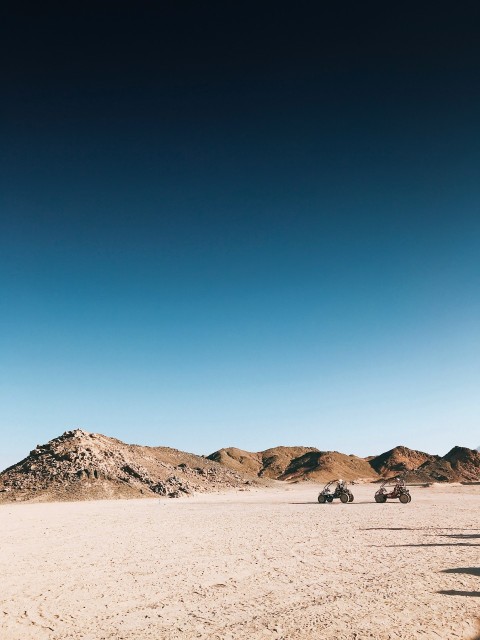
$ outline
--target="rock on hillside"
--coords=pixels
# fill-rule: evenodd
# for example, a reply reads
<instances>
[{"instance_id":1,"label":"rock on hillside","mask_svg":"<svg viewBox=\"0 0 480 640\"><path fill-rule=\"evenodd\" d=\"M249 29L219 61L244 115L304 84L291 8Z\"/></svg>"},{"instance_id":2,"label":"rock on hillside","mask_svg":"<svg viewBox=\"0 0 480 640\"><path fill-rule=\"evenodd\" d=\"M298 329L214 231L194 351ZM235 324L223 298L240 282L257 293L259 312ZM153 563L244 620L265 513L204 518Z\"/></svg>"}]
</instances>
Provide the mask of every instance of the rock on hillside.
<instances>
[{"instance_id":1,"label":"rock on hillside","mask_svg":"<svg viewBox=\"0 0 480 640\"><path fill-rule=\"evenodd\" d=\"M233 448L223 449L212 454L208 458L222 463L230 468L238 471L243 470L249 473L254 473L258 476L281 480L303 480L307 479L322 480L341 477L347 480L376 477L376 473L365 459L354 456L350 456L336 452L322 452L315 448L309 447L277 447L256 453L252 453Z\"/></svg>"},{"instance_id":2,"label":"rock on hillside","mask_svg":"<svg viewBox=\"0 0 480 640\"><path fill-rule=\"evenodd\" d=\"M369 464L377 473L383 477L389 477L396 474L401 474L416 469L426 462L438 460L439 456L432 455L419 451L413 450L403 446L398 446L380 455L368 459Z\"/></svg>"},{"instance_id":3,"label":"rock on hillside","mask_svg":"<svg viewBox=\"0 0 480 640\"><path fill-rule=\"evenodd\" d=\"M426 478L433 481L440 482L480 481L480 452L475 450L456 446L443 457L428 461L421 465L415 470L409 474L409 479L422 479Z\"/></svg>"},{"instance_id":4,"label":"rock on hillside","mask_svg":"<svg viewBox=\"0 0 480 640\"><path fill-rule=\"evenodd\" d=\"M71 500L151 497L156 496L179 497L190 493L225 489L229 487L241 487L252 482L248 477L215 462L195 455L164 447L150 447L125 444L119 440L77 429L70 431L44 445L38 445L25 459L3 471L0 475L0 501L25 500L47 501L52 500Z\"/></svg>"}]
</instances>

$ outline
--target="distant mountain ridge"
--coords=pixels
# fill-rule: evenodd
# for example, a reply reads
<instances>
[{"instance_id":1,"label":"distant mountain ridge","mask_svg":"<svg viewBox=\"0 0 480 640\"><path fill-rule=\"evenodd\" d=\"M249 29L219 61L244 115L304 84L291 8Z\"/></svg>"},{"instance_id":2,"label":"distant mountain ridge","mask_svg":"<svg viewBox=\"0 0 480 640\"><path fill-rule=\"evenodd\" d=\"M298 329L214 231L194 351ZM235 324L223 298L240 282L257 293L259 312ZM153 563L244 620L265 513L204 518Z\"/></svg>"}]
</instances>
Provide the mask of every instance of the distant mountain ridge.
<instances>
[{"instance_id":1,"label":"distant mountain ridge","mask_svg":"<svg viewBox=\"0 0 480 640\"><path fill-rule=\"evenodd\" d=\"M315 448L295 447L278 447L259 452L249 452L233 448L220 449L206 457L236 470L285 481L304 480L327 480L335 477L347 480L369 480L401 475L409 481L428 482L452 482L480 480L480 451L456 446L443 457L415 450L402 446L398 446L379 455L362 458L333 451L321 451Z\"/></svg>"},{"instance_id":2,"label":"distant mountain ridge","mask_svg":"<svg viewBox=\"0 0 480 640\"><path fill-rule=\"evenodd\" d=\"M313 447L290 446L292 447L280 446L258 452L249 452L233 448L221 449L211 454L207 458L225 465L234 470L254 473L259 477L266 477L278 480L288 481L301 480L325 480L333 476L340 477L346 480L351 480L361 478L372 479L377 475L367 460L354 456L332 451L321 451Z\"/></svg>"},{"instance_id":3,"label":"distant mountain ridge","mask_svg":"<svg viewBox=\"0 0 480 640\"><path fill-rule=\"evenodd\" d=\"M480 451L457 446L453 448L444 456L435 460L427 461L411 472L411 477L421 479L425 477L432 481L439 482L451 482L474 481L480 480Z\"/></svg>"},{"instance_id":4,"label":"distant mountain ridge","mask_svg":"<svg viewBox=\"0 0 480 640\"><path fill-rule=\"evenodd\" d=\"M221 449L206 457L180 451L166 447L151 447L127 444L113 438L77 429L67 432L43 445L39 445L24 459L0 473L0 502L31 500L37 501L151 497L155 496L178 497L198 492L215 491L231 488L242 489L251 484L269 484L273 480L291 482L306 481L327 481L334 478L369 481L401 475L409 482L459 482L480 480L480 451L463 447L454 447L443 457L399 446L379 455L363 458L334 451L322 451L314 447L296 446L280 446L258 452L250 452L235 448Z\"/></svg>"}]
</instances>

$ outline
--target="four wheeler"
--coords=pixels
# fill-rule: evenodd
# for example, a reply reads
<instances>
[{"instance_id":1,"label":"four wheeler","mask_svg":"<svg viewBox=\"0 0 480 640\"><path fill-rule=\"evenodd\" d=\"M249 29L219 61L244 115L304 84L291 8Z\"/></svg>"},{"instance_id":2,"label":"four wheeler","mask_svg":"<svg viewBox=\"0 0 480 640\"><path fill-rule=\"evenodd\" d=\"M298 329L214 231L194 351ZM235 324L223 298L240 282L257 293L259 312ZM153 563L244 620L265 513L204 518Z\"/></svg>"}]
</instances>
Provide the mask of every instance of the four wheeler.
<instances>
[{"instance_id":1,"label":"four wheeler","mask_svg":"<svg viewBox=\"0 0 480 640\"><path fill-rule=\"evenodd\" d=\"M378 503L385 503L389 499L398 499L403 504L411 503L411 496L406 486L404 479L396 477L384 480L375 494L375 501ZM388 489L392 489L389 492Z\"/></svg>"},{"instance_id":2,"label":"four wheeler","mask_svg":"<svg viewBox=\"0 0 480 640\"><path fill-rule=\"evenodd\" d=\"M350 490L347 487L347 483L342 479L336 480L336 479L328 482L318 496L318 502L322 504L327 502L331 503L335 498L339 498L342 503L353 502L354 497ZM333 490L333 486L336 482L336 486Z\"/></svg>"}]
</instances>

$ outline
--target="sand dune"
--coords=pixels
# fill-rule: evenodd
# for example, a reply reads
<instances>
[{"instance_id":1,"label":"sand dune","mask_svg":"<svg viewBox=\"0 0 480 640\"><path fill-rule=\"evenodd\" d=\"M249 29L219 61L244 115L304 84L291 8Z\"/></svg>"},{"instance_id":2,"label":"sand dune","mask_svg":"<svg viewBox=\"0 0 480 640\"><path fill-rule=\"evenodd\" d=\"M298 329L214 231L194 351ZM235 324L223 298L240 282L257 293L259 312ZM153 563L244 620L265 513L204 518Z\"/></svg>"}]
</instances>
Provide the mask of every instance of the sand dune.
<instances>
[{"instance_id":1,"label":"sand dune","mask_svg":"<svg viewBox=\"0 0 480 640\"><path fill-rule=\"evenodd\" d=\"M107 640L242 639L411 640L415 638L472 640L477 634L480 598L479 525L480 487L440 485L425 489L412 488L413 502L406 506L397 502L380 505L372 502L374 485L354 486L355 503L320 505L315 500L319 488L312 483L221 494L205 494L174 501L163 499L34 504L12 504L0 506L0 534L2 539L0 610L0 637L10 640Z\"/></svg>"}]
</instances>

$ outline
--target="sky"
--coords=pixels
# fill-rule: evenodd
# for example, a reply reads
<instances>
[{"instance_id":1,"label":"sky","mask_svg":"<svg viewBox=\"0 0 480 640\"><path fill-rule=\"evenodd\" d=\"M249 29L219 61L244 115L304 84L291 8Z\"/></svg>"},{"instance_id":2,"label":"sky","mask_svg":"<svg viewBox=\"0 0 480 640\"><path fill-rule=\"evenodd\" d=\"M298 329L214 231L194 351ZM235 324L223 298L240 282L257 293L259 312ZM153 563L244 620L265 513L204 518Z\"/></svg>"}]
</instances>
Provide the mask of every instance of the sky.
<instances>
[{"instance_id":1,"label":"sky","mask_svg":"<svg viewBox=\"0 0 480 640\"><path fill-rule=\"evenodd\" d=\"M0 11L0 52L5 63L0 82L0 469L16 462L36 446L74 427L101 433L133 443L169 446L205 455L227 445L255 451L278 445L303 445L367 456L401 445L444 455L453 445L480 446L480 6L476 2L438 3L210 3L140 2L5 3Z\"/></svg>"}]
</instances>

